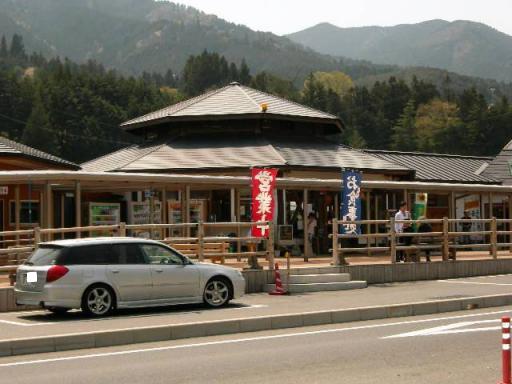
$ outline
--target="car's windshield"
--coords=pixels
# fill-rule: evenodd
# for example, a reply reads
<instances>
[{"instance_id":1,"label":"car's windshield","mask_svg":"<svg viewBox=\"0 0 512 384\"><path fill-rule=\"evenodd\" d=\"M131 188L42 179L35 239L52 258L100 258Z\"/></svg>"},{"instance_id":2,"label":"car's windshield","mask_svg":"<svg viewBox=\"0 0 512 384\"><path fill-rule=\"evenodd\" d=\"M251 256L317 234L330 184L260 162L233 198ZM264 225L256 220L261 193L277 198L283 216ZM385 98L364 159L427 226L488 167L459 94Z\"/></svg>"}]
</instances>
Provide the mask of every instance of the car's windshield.
<instances>
[{"instance_id":1,"label":"car's windshield","mask_svg":"<svg viewBox=\"0 0 512 384\"><path fill-rule=\"evenodd\" d=\"M57 260L63 251L63 247L51 246L40 246L27 260L24 264L31 265L40 266L49 265L53 265L57 263Z\"/></svg>"}]
</instances>

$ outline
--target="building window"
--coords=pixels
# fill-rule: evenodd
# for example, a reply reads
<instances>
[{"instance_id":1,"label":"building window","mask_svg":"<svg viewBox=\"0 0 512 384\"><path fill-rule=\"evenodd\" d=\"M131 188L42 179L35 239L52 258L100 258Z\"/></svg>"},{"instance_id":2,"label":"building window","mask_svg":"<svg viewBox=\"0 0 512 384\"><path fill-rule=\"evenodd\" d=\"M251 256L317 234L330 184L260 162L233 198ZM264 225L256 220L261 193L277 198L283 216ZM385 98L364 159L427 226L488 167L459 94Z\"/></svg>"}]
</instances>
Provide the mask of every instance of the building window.
<instances>
[{"instance_id":1,"label":"building window","mask_svg":"<svg viewBox=\"0 0 512 384\"><path fill-rule=\"evenodd\" d=\"M20 225L38 225L40 218L40 205L39 201L35 200L21 200L20 203ZM11 199L10 204L9 215L9 219L10 225L14 226L16 224L15 201Z\"/></svg>"}]
</instances>

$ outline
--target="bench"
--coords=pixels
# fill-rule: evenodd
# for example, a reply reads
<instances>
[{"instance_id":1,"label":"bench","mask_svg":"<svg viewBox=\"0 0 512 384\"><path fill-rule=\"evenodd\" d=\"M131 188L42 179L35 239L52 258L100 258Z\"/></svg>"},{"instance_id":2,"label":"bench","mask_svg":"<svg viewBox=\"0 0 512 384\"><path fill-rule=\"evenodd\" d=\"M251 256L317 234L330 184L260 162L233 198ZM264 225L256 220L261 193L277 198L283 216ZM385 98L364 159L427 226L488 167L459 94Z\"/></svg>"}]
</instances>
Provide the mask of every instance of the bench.
<instances>
[{"instance_id":1,"label":"bench","mask_svg":"<svg viewBox=\"0 0 512 384\"><path fill-rule=\"evenodd\" d=\"M213 243L203 243L203 254L205 258L208 257L214 263L220 262L218 263L225 264L225 256L220 254L229 254L229 243L225 242L215 242ZM199 253L199 243L184 242L174 242L172 238L168 238L164 240L165 243L174 249L187 256L191 256L198 257Z\"/></svg>"},{"instance_id":2,"label":"bench","mask_svg":"<svg viewBox=\"0 0 512 384\"><path fill-rule=\"evenodd\" d=\"M430 250L440 249L443 253L443 244L442 240L437 237L423 237L419 238L414 238L411 246L414 247L413 249L405 250L405 255L406 261L421 262L421 253L424 252L426 257L426 262L430 261ZM450 241L449 244L449 252L448 259L456 260L456 248L450 246L457 244ZM419 248L424 247L426 248Z\"/></svg>"}]
</instances>

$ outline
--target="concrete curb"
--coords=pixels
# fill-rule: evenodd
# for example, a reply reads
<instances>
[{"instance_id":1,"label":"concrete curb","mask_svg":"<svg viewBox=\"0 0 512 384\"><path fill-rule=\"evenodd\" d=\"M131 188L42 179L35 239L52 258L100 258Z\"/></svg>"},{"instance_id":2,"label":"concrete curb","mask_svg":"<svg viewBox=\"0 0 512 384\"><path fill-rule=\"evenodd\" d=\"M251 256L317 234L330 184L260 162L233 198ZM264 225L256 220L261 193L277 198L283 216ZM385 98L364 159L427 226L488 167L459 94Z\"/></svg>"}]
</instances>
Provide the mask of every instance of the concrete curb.
<instances>
[{"instance_id":1,"label":"concrete curb","mask_svg":"<svg viewBox=\"0 0 512 384\"><path fill-rule=\"evenodd\" d=\"M470 309L505 306L512 304L512 294L502 294L467 298L418 302L393 305L352 308L346 309L244 318L205 322L200 322L159 326L119 329L103 331L38 337L27 339L15 339L0 341L0 357L102 347L181 339L188 338L230 334L307 326L344 323L348 322L433 314Z\"/></svg>"}]
</instances>

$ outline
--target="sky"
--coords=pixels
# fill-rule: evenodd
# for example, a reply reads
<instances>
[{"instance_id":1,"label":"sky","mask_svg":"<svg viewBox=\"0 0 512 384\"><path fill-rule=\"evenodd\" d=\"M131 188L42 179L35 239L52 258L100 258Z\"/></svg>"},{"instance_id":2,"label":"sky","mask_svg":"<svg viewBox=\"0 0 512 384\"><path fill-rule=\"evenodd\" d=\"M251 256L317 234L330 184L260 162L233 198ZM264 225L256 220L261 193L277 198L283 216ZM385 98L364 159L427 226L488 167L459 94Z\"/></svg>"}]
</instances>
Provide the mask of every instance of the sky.
<instances>
[{"instance_id":1,"label":"sky","mask_svg":"<svg viewBox=\"0 0 512 384\"><path fill-rule=\"evenodd\" d=\"M328 22L341 27L351 27L375 25L386 26L407 23L415 23L431 19L458 20L470 20L484 23L512 36L512 0L359 0L316 0L312 1L296 0L175 0L173 1L192 6L205 12L214 14L228 21L245 25L253 29L263 31L269 31L279 35L295 32L323 22Z\"/></svg>"}]
</instances>

